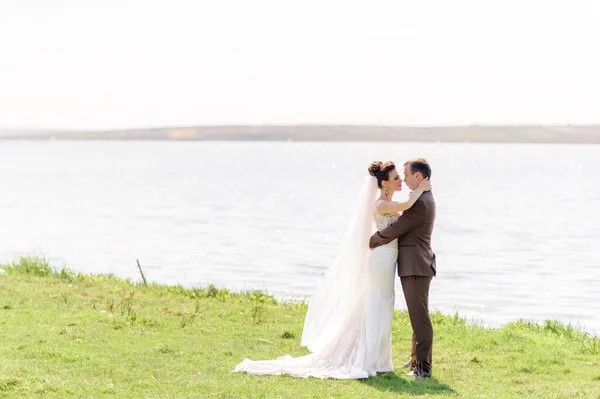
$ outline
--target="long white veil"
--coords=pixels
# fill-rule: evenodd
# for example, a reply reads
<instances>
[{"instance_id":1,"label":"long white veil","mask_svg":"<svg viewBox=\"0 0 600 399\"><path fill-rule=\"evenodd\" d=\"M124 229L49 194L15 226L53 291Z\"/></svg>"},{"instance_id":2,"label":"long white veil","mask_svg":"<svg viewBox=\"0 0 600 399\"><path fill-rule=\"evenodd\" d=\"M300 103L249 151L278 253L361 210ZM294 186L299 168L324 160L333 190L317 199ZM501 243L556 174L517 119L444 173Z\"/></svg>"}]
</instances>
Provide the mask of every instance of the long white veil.
<instances>
[{"instance_id":1,"label":"long white veil","mask_svg":"<svg viewBox=\"0 0 600 399\"><path fill-rule=\"evenodd\" d=\"M323 277L313 295L310 299L301 341L301 345L305 346L313 353L326 349L335 339L335 346L346 347L349 343L339 341L357 339L351 335L342 333L350 326L351 320L364 313L364 299L368 284L368 268L370 252L368 245L372 229L373 217L373 207L378 188L376 177L366 176L364 180L362 187L357 199L355 208L338 254L334 262Z\"/></svg>"}]
</instances>

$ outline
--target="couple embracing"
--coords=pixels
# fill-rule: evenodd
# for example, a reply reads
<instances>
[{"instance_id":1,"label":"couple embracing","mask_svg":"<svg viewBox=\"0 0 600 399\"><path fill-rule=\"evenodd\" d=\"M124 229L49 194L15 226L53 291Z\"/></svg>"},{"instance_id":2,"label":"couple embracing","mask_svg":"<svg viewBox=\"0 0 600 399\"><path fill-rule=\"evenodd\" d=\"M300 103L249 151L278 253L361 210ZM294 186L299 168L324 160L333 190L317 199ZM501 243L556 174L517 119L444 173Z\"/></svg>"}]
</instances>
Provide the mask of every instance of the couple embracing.
<instances>
[{"instance_id":1,"label":"couple embracing","mask_svg":"<svg viewBox=\"0 0 600 399\"><path fill-rule=\"evenodd\" d=\"M333 264L324 275L309 302L301 343L310 350L311 354L295 358L287 355L274 360L253 361L245 358L233 371L254 374L287 374L297 377L308 377L345 379L368 378L379 372L393 372L391 334L395 298L394 285L396 265L401 283L413 331L411 356L405 367L411 369L408 375L426 378L431 377L433 330L429 315L428 300L430 283L436 272L435 255L431 248L431 238L436 211L430 183L431 169L426 160L419 158L407 161L403 166L403 178L393 162L373 162L368 169L370 176L366 177L340 251ZM393 201L393 194L402 189L403 181L412 191L405 201ZM378 231L371 235L373 222Z\"/></svg>"}]
</instances>

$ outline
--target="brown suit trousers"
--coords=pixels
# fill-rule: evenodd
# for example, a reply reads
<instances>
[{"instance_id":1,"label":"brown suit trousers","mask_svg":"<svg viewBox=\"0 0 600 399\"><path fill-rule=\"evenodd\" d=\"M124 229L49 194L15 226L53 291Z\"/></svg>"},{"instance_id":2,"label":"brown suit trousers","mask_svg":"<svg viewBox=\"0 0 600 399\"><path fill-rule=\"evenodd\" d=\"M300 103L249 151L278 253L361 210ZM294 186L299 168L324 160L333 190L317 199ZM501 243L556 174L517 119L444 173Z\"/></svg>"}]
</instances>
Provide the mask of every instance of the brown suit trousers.
<instances>
[{"instance_id":1,"label":"brown suit trousers","mask_svg":"<svg viewBox=\"0 0 600 399\"><path fill-rule=\"evenodd\" d=\"M411 353L410 365L412 369L417 368L420 373L431 373L432 361L433 328L429 317L428 300L429 288L432 277L420 276L401 277L401 282L413 331Z\"/></svg>"}]
</instances>

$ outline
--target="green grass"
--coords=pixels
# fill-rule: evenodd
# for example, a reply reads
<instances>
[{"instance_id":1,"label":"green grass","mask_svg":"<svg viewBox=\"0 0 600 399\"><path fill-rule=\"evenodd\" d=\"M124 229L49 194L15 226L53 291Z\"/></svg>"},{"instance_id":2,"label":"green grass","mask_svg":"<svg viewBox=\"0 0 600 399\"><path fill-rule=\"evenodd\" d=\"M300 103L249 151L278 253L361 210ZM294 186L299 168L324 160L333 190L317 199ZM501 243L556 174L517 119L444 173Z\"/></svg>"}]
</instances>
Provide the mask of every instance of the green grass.
<instances>
[{"instance_id":1,"label":"green grass","mask_svg":"<svg viewBox=\"0 0 600 399\"><path fill-rule=\"evenodd\" d=\"M432 315L435 331L433 379L420 381L402 375L404 370L383 374L371 379L344 381L293 378L286 376L255 376L230 372L243 358L268 359L287 354L302 355L308 352L299 345L306 304L278 304L273 298L260 292L238 294L211 286L201 289L154 285L142 286L108 275L91 276L53 268L42 258L24 258L13 264L0 266L6 272L0 276L0 398L69 398L367 398L444 397L483 398L600 398L600 340L553 321L542 325L516 322L494 330L468 324L458 316ZM411 334L406 312L396 312L393 325L394 359L398 367L407 360Z\"/></svg>"}]
</instances>

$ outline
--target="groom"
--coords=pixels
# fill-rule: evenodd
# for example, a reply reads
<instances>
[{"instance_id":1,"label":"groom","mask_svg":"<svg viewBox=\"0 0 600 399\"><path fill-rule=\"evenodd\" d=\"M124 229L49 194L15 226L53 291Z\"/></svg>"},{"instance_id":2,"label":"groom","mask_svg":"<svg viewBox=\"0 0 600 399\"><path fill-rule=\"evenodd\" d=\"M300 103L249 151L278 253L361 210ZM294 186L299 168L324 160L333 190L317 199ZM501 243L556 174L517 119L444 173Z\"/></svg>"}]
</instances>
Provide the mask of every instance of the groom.
<instances>
[{"instance_id":1,"label":"groom","mask_svg":"<svg viewBox=\"0 0 600 399\"><path fill-rule=\"evenodd\" d=\"M386 228L371 236L369 246L373 248L387 244L398 238L398 274L400 278L413 331L411 359L409 363L412 370L409 375L430 378L432 368L432 354L433 330L429 315L428 300L430 282L436 274L436 264L435 255L431 248L431 238L436 212L436 205L431 191L425 191L410 209L406 210L398 220ZM421 181L431 177L431 169L427 161L421 158L408 160L404 165L404 181L412 191L416 189Z\"/></svg>"}]
</instances>

